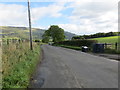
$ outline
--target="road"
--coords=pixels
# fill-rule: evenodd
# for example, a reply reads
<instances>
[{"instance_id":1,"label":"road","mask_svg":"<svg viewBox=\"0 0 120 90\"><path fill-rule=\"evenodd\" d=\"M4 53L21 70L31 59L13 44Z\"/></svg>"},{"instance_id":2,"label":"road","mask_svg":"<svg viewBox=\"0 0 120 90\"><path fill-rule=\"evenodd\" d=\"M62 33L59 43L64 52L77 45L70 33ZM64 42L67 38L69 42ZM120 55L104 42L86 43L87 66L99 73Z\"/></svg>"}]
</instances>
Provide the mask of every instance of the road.
<instances>
[{"instance_id":1,"label":"road","mask_svg":"<svg viewBox=\"0 0 120 90\"><path fill-rule=\"evenodd\" d=\"M73 50L60 47L56 47L47 45L43 45L42 47L43 51L43 55L42 59L43 59L42 63L38 65L36 72L33 76L32 81L31 79L30 87L39 88L118 88L118 62L114 60L110 59L105 59L107 58L92 55L78 51Z\"/></svg>"}]
</instances>

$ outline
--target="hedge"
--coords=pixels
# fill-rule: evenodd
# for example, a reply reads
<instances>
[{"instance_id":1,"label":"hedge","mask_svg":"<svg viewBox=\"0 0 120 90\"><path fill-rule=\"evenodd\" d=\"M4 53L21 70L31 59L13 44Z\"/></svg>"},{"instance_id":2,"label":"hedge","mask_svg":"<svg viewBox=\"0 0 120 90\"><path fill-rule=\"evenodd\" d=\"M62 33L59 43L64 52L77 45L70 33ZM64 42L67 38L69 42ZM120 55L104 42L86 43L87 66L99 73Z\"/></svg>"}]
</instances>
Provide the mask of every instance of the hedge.
<instances>
[{"instance_id":1,"label":"hedge","mask_svg":"<svg viewBox=\"0 0 120 90\"><path fill-rule=\"evenodd\" d=\"M78 47L82 46L86 46L91 47L92 44L93 46L93 44L98 42L95 40L66 40L68 41L64 41L53 43L56 45L63 45L74 46L78 46Z\"/></svg>"}]
</instances>

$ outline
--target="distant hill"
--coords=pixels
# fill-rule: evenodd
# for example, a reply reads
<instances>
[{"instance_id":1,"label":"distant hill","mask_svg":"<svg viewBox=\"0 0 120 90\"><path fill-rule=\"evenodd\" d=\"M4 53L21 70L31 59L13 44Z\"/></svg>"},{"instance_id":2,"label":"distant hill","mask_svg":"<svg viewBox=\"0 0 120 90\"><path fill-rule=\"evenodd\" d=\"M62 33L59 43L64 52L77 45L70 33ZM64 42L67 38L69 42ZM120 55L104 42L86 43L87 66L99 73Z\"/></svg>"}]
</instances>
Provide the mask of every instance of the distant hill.
<instances>
[{"instance_id":1,"label":"distant hill","mask_svg":"<svg viewBox=\"0 0 120 90\"><path fill-rule=\"evenodd\" d=\"M29 39L29 31L28 27L18 27L4 26L0 26L0 36L3 36L3 38L16 38ZM33 39L42 39L42 35L44 34L45 30L46 29L32 28L32 33ZM74 35L75 37L75 34L68 32L65 31L66 40L67 39L71 39Z\"/></svg>"}]
</instances>

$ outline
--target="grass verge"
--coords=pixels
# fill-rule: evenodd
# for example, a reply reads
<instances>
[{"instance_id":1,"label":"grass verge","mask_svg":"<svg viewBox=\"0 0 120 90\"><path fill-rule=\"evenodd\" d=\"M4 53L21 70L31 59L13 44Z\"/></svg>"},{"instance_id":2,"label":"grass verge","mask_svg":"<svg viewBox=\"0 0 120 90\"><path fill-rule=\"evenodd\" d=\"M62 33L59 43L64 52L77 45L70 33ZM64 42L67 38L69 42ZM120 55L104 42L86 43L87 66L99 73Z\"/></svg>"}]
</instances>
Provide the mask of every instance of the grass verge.
<instances>
[{"instance_id":1,"label":"grass verge","mask_svg":"<svg viewBox=\"0 0 120 90\"><path fill-rule=\"evenodd\" d=\"M107 48L107 50L106 48L104 53L109 54L120 54L120 50L118 50Z\"/></svg>"},{"instance_id":2,"label":"grass verge","mask_svg":"<svg viewBox=\"0 0 120 90\"><path fill-rule=\"evenodd\" d=\"M82 50L81 47L72 46L62 45L55 45L58 46L71 49L78 50Z\"/></svg>"},{"instance_id":3,"label":"grass verge","mask_svg":"<svg viewBox=\"0 0 120 90\"><path fill-rule=\"evenodd\" d=\"M3 59L2 57L3 69L2 73L3 75L3 79L2 84L3 88L27 88L29 84L31 74L32 74L35 69L38 62L39 62L40 50L40 45L39 45L35 43L34 42L33 48L34 46L34 50L33 51L29 50L29 43L20 43L22 44L15 46L17 45L12 44L8 46L8 45L4 47L3 48L3 53L2 55Z\"/></svg>"}]
</instances>

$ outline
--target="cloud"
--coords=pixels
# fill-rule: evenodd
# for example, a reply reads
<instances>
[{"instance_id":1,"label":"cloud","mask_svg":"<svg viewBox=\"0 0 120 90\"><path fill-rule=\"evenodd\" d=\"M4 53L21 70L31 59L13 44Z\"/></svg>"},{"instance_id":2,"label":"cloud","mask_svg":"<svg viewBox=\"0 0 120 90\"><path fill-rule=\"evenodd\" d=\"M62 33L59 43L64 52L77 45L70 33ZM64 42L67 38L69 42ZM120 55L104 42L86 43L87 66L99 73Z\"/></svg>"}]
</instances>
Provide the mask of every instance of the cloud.
<instances>
[{"instance_id":1,"label":"cloud","mask_svg":"<svg viewBox=\"0 0 120 90\"><path fill-rule=\"evenodd\" d=\"M39 7L31 9L33 21L36 20L40 19L41 18L46 16L47 17L54 17L52 18L57 17L63 16L61 15L63 14L59 12L65 9L64 6L65 3L55 3L46 7Z\"/></svg>"},{"instance_id":2,"label":"cloud","mask_svg":"<svg viewBox=\"0 0 120 90\"><path fill-rule=\"evenodd\" d=\"M0 25L3 26L7 25L14 26L28 26L28 15L27 6L14 4L0 4L0 14L1 12L0 17ZM62 13L59 12L62 11L64 8L64 3L55 3L48 6L42 7L31 8L31 12L32 24L33 24L38 20L46 16L48 17L52 17L54 18L62 16Z\"/></svg>"},{"instance_id":3,"label":"cloud","mask_svg":"<svg viewBox=\"0 0 120 90\"><path fill-rule=\"evenodd\" d=\"M66 0L66 2L56 2L49 5L48 6L38 7L31 8L32 23L34 27L35 22L45 17L58 18L59 18L65 15L60 11L66 10L70 8L72 8L72 9L71 13L67 15L67 12L63 19L63 23L64 22L64 18L68 18L69 22L64 24L62 23L58 25L65 30L71 32L78 34L89 34L98 32L102 32L117 31L118 29L118 0L106 0L102 1L98 0L77 0L77 2L73 1L68 4ZM28 26L28 19L27 6L14 4L2 4L1 2L0 7L0 25L5 26L5 25L18 26ZM45 26L43 27L47 27L49 26ZM57 22L59 23L59 21ZM38 23L37 25L39 25ZM40 26L42 26L41 24ZM32 3L31 4L32 6Z\"/></svg>"},{"instance_id":4,"label":"cloud","mask_svg":"<svg viewBox=\"0 0 120 90\"><path fill-rule=\"evenodd\" d=\"M12 5L0 4L0 25L2 26L11 25L15 25L20 26L18 25L22 26L27 25L27 8L25 6L13 4Z\"/></svg>"},{"instance_id":5,"label":"cloud","mask_svg":"<svg viewBox=\"0 0 120 90\"><path fill-rule=\"evenodd\" d=\"M111 23L106 24L108 25L104 24L98 24L100 25L96 24L92 23L94 24L83 25L75 24L58 24L59 26L60 27L64 29L66 31L74 33L78 35L91 34L97 33L100 32L110 32L111 31L116 32L117 30L117 24L115 23L114 25L113 23L111 27Z\"/></svg>"},{"instance_id":6,"label":"cloud","mask_svg":"<svg viewBox=\"0 0 120 90\"><path fill-rule=\"evenodd\" d=\"M100 32L119 31L118 30L118 5L117 1L113 0L114 1L110 0L106 0L102 2L98 1L99 2L93 2L95 0L91 0L92 2L90 2L87 0L84 1L71 3L72 4L67 7L69 8L73 8L73 10L71 16L68 16L68 18L70 22L69 24L62 24L61 26L67 30L68 31L70 31L77 34L88 34ZM86 2L87 1L89 2Z\"/></svg>"}]
</instances>

